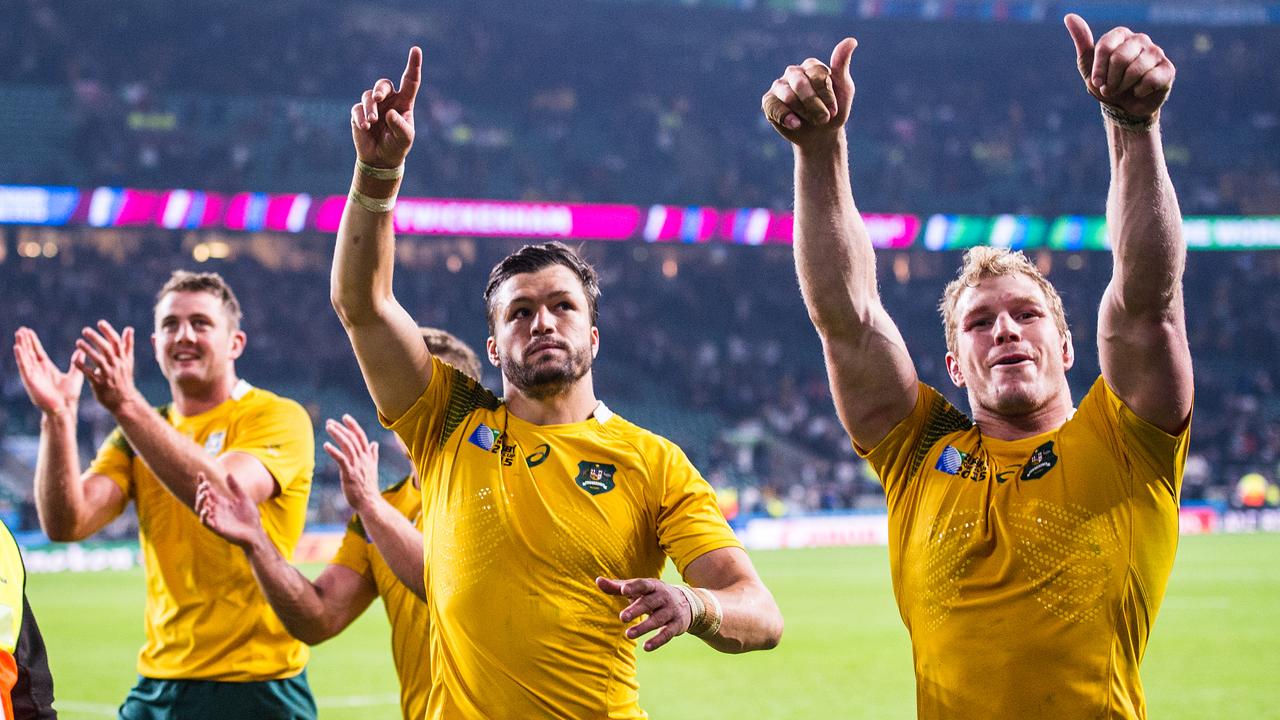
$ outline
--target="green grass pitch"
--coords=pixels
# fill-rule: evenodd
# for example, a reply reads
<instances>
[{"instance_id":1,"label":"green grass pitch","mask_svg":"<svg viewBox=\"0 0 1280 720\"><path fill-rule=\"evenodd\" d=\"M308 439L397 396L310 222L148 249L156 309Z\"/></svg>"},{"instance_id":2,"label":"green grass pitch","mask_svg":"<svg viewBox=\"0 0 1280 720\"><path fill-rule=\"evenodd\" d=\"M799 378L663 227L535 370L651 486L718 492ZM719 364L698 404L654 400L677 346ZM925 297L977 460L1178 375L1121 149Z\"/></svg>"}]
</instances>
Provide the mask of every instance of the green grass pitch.
<instances>
[{"instance_id":1,"label":"green grass pitch","mask_svg":"<svg viewBox=\"0 0 1280 720\"><path fill-rule=\"evenodd\" d=\"M652 654L641 654L641 702L653 718L678 720L820 718L907 720L914 717L914 692L909 643L893 602L884 547L760 552L752 556L787 617L783 644L773 652L725 657L686 637ZM1143 669L1150 717L1171 720L1219 717L1280 719L1275 663L1280 656L1280 535L1184 537L1165 603L1151 639ZM140 571L30 576L27 590L49 648L61 718L68 720L109 718L134 680L135 655L142 638L143 580ZM375 604L351 629L314 650L308 674L324 719L397 717L397 686L390 659L387 624L380 605Z\"/></svg>"}]
</instances>

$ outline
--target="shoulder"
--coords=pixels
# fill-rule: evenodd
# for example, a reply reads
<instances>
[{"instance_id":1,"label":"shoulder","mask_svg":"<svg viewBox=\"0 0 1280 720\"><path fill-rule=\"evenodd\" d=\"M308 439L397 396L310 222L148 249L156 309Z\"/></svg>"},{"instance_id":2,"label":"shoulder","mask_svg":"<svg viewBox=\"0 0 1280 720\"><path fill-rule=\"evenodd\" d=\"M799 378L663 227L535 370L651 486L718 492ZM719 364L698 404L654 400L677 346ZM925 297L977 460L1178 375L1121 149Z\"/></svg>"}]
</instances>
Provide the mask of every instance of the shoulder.
<instances>
[{"instance_id":1,"label":"shoulder","mask_svg":"<svg viewBox=\"0 0 1280 720\"><path fill-rule=\"evenodd\" d=\"M232 397L236 404L234 410L238 415L304 417L310 422L310 415L306 409L300 402L265 389L253 386L249 386Z\"/></svg>"},{"instance_id":2,"label":"shoulder","mask_svg":"<svg viewBox=\"0 0 1280 720\"><path fill-rule=\"evenodd\" d=\"M622 448L626 448L640 457L652 467L664 465L674 460L689 464L686 454L678 444L664 436L642 427L615 414L610 414L607 420L601 424L601 438Z\"/></svg>"}]
</instances>

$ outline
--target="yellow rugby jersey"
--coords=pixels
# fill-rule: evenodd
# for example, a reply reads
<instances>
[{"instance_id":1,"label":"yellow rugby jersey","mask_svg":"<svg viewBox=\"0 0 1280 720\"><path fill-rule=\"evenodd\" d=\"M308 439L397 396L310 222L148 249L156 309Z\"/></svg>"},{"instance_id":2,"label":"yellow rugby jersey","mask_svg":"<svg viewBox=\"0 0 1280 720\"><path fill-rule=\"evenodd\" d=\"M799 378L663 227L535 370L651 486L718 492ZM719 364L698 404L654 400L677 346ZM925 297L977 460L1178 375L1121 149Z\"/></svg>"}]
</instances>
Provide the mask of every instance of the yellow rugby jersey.
<instances>
[{"instance_id":1,"label":"yellow rugby jersey","mask_svg":"<svg viewBox=\"0 0 1280 720\"><path fill-rule=\"evenodd\" d=\"M1056 430L1011 442L982 436L972 422L931 387L921 384L916 408L879 445L864 454L883 480L888 505L892 578L899 609L913 642L919 718L1146 718L1139 665L1171 571L1178 538L1178 501L1190 427L1174 437L1136 417L1099 377L1071 419Z\"/></svg>"},{"instance_id":2,"label":"yellow rugby jersey","mask_svg":"<svg viewBox=\"0 0 1280 720\"><path fill-rule=\"evenodd\" d=\"M302 672L309 654L305 645L290 636L261 593L242 550L202 527L194 511L176 498L158 481L118 428L105 440L89 470L112 478L136 504L147 587L145 622L146 642L139 654L138 673L148 678L247 681L287 678ZM183 418L169 405L159 411L180 433L196 441L211 457L239 451L256 457L273 474L281 493L259 505L266 534L288 560L302 532L314 466L314 437L309 416L298 403L240 381L227 401L199 415Z\"/></svg>"},{"instance_id":3,"label":"yellow rugby jersey","mask_svg":"<svg viewBox=\"0 0 1280 720\"><path fill-rule=\"evenodd\" d=\"M711 488L676 445L599 407L592 418L578 423L538 426L514 417L498 398L459 372L435 360L431 382L412 408L389 426L404 439L421 477L432 677L427 718L645 718L639 706L634 641L626 638L619 614L629 601L600 592L593 581L599 576L616 578L657 577L668 556L680 571L705 552L740 545L721 514Z\"/></svg>"},{"instance_id":4,"label":"yellow rugby jersey","mask_svg":"<svg viewBox=\"0 0 1280 720\"><path fill-rule=\"evenodd\" d=\"M375 544L371 542L357 516L349 524L341 545L332 562L350 568L374 583L383 601L390 624L393 659L401 687L401 706L404 720L420 720L424 717L431 679L427 642L429 623L427 606L395 576ZM418 529L422 529L421 492L410 483L411 478L406 478L381 494L399 513L412 520Z\"/></svg>"}]
</instances>

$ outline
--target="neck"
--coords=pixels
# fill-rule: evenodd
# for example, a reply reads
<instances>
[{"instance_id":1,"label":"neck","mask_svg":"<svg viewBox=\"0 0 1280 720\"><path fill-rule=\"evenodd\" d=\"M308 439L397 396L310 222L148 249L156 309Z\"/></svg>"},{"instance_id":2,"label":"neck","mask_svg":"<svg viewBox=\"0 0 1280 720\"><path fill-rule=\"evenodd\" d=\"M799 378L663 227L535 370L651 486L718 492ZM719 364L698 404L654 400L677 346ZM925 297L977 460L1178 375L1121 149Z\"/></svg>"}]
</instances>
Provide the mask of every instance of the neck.
<instances>
[{"instance_id":1,"label":"neck","mask_svg":"<svg viewBox=\"0 0 1280 720\"><path fill-rule=\"evenodd\" d=\"M1069 391L1063 390L1041 406L1023 414L1014 415L1002 414L991 409L976 405L970 396L970 403L974 410L974 419L982 435L1000 440L1017 440L1033 436L1059 428L1070 418L1073 407Z\"/></svg>"},{"instance_id":2,"label":"neck","mask_svg":"<svg viewBox=\"0 0 1280 720\"><path fill-rule=\"evenodd\" d=\"M599 403L594 393L591 371L588 371L584 376L561 392L545 397L532 397L513 385L504 378L505 401L511 413L521 419L536 425L548 425L581 422L590 418Z\"/></svg>"},{"instance_id":3,"label":"neck","mask_svg":"<svg viewBox=\"0 0 1280 720\"><path fill-rule=\"evenodd\" d=\"M181 384L171 381L170 386L174 407L181 416L190 417L203 413L216 407L230 398L239 379L233 371L228 373L218 380L208 384Z\"/></svg>"}]
</instances>

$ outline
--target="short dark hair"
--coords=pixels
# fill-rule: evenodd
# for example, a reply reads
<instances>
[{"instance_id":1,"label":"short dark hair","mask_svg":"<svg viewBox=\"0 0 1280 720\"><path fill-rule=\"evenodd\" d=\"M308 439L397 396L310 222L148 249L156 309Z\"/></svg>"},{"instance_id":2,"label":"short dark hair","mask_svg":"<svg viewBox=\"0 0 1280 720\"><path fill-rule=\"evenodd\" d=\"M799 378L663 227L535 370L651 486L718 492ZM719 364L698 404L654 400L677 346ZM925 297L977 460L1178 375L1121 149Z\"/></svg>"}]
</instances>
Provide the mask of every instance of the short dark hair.
<instances>
[{"instance_id":1,"label":"short dark hair","mask_svg":"<svg viewBox=\"0 0 1280 720\"><path fill-rule=\"evenodd\" d=\"M520 274L533 273L555 264L566 267L573 271L581 282L587 299L592 327L598 324L598 303L601 292L596 271L572 249L562 243L554 241L540 244L526 245L506 257L492 268L484 294L489 331L492 335L495 328L495 309L493 305L493 296L499 286L512 277Z\"/></svg>"},{"instance_id":2,"label":"short dark hair","mask_svg":"<svg viewBox=\"0 0 1280 720\"><path fill-rule=\"evenodd\" d=\"M175 292L206 292L220 300L229 319L232 329L239 329L242 316L241 307L233 291L224 279L217 272L196 273L184 270L175 270L156 295L156 306L167 294Z\"/></svg>"},{"instance_id":3,"label":"short dark hair","mask_svg":"<svg viewBox=\"0 0 1280 720\"><path fill-rule=\"evenodd\" d=\"M442 329L427 327L419 327L421 334L430 352L444 362L448 363L472 379L479 382L482 369L479 358L472 348L452 334Z\"/></svg>"}]
</instances>

